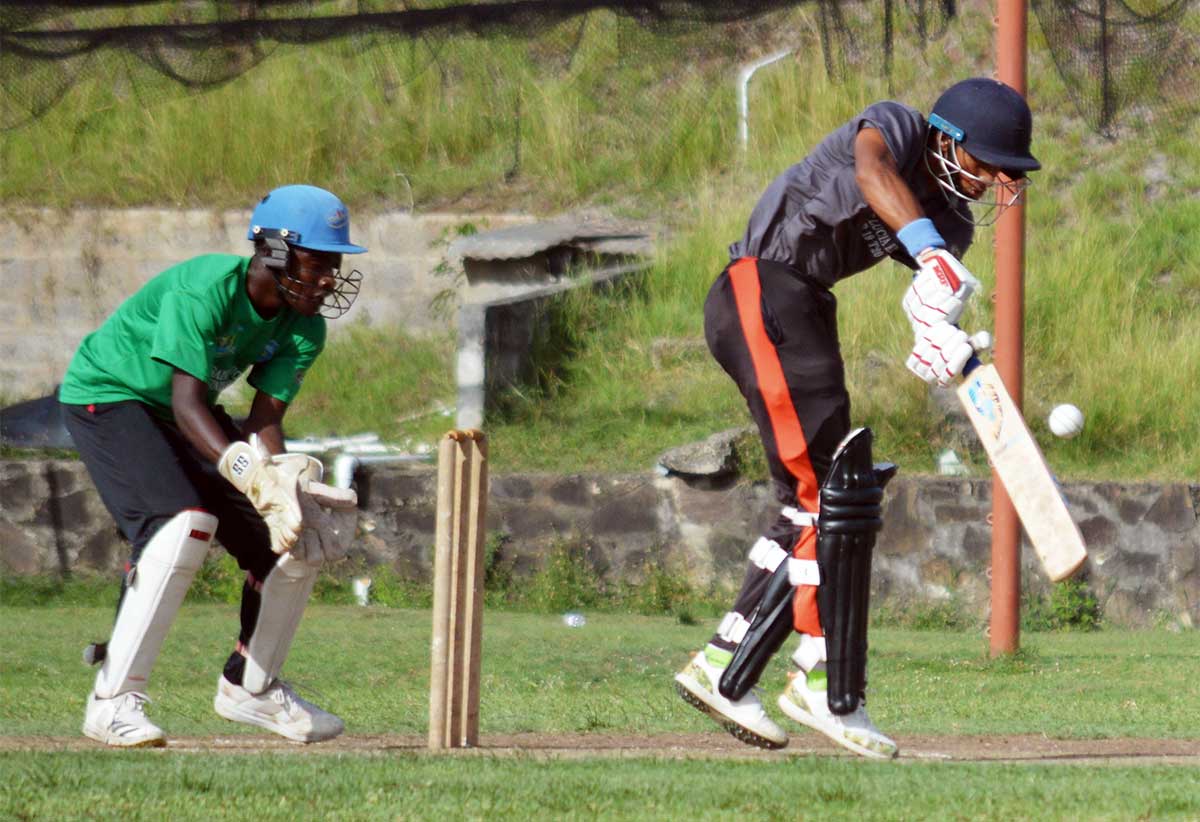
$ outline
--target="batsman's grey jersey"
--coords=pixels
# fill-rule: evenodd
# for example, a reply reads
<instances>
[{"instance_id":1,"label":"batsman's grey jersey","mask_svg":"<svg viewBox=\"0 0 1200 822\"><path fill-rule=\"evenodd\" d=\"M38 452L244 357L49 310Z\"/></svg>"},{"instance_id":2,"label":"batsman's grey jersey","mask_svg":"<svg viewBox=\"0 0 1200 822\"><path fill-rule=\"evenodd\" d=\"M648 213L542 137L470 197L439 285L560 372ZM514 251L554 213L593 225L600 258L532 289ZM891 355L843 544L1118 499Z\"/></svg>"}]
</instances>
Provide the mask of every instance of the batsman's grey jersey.
<instances>
[{"instance_id":1,"label":"batsman's grey jersey","mask_svg":"<svg viewBox=\"0 0 1200 822\"><path fill-rule=\"evenodd\" d=\"M894 158L899 171L955 256L960 258L972 241L973 230L965 202L956 203L963 216L956 215L936 184L927 175L924 154L928 123L919 111L891 100L873 104L825 138L806 159L786 170L769 185L751 214L744 237L730 246L730 258L755 257L782 263L830 287L840 280L872 266L887 255L915 269L915 263L882 220L867 205L855 179L854 142L859 131L866 126L879 130Z\"/></svg>"}]
</instances>

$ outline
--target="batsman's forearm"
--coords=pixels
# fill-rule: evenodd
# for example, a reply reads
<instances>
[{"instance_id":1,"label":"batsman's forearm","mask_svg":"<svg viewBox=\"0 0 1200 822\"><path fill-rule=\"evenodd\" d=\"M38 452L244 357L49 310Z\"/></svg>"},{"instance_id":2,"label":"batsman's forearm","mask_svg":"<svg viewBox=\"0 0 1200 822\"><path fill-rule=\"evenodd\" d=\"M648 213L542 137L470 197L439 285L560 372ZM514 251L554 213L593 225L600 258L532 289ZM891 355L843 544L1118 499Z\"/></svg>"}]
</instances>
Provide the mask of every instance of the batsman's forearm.
<instances>
[{"instance_id":1,"label":"batsman's forearm","mask_svg":"<svg viewBox=\"0 0 1200 822\"><path fill-rule=\"evenodd\" d=\"M866 202L885 224L895 232L914 221L926 216L917 199L907 184L894 169L882 165L876 174L861 175L858 181Z\"/></svg>"}]
</instances>

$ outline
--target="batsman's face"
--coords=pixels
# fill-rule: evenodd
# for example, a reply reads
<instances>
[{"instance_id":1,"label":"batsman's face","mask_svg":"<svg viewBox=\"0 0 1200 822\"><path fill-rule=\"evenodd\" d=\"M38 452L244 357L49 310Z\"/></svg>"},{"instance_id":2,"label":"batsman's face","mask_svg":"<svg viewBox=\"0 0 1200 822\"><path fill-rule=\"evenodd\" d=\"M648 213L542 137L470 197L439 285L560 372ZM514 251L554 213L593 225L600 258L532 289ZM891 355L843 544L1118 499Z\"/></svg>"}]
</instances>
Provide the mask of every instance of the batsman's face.
<instances>
[{"instance_id":1,"label":"batsman's face","mask_svg":"<svg viewBox=\"0 0 1200 822\"><path fill-rule=\"evenodd\" d=\"M1015 179L1002 171L999 167L976 158L956 143L954 147L959 170L955 176L955 184L964 196L974 201L978 201L987 193L994 192L1001 207L1006 207L1016 202L1028 182L1023 179Z\"/></svg>"},{"instance_id":2,"label":"batsman's face","mask_svg":"<svg viewBox=\"0 0 1200 822\"><path fill-rule=\"evenodd\" d=\"M978 200L999 179L1000 171L997 167L976 158L969 153L960 146L956 146L957 158L960 171L957 177L957 182L962 192L971 199Z\"/></svg>"},{"instance_id":3,"label":"batsman's face","mask_svg":"<svg viewBox=\"0 0 1200 822\"><path fill-rule=\"evenodd\" d=\"M325 301L337 286L342 256L336 253L293 248L286 271L280 283L288 305L302 315L313 316L320 312Z\"/></svg>"}]
</instances>

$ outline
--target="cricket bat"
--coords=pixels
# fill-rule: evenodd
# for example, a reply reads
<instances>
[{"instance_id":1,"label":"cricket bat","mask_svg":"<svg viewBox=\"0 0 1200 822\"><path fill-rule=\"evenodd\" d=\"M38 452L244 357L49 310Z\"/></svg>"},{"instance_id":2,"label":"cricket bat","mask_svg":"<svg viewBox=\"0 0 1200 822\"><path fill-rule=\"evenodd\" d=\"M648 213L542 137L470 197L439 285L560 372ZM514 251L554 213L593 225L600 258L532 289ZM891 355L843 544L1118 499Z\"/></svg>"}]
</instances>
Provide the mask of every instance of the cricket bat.
<instances>
[{"instance_id":1,"label":"cricket bat","mask_svg":"<svg viewBox=\"0 0 1200 822\"><path fill-rule=\"evenodd\" d=\"M1045 461L1044 457L993 364L977 364L967 373L957 390L957 394L1014 506L1023 527L1048 577L1056 582L1070 577L1088 557L1080 529L1071 518L1062 495Z\"/></svg>"}]
</instances>

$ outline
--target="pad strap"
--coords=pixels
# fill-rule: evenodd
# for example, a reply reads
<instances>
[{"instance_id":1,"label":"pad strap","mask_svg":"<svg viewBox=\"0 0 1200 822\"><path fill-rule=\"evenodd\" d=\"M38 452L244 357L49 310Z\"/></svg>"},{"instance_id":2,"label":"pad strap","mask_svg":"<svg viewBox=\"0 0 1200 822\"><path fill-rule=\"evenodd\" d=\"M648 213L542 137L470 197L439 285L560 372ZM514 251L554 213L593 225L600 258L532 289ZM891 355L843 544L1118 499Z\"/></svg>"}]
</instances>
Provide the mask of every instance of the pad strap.
<instances>
[{"instance_id":1,"label":"pad strap","mask_svg":"<svg viewBox=\"0 0 1200 822\"><path fill-rule=\"evenodd\" d=\"M794 507L789 506L782 509L781 515L789 520L794 524L802 527L815 526L818 524L818 514L807 512Z\"/></svg>"}]
</instances>

